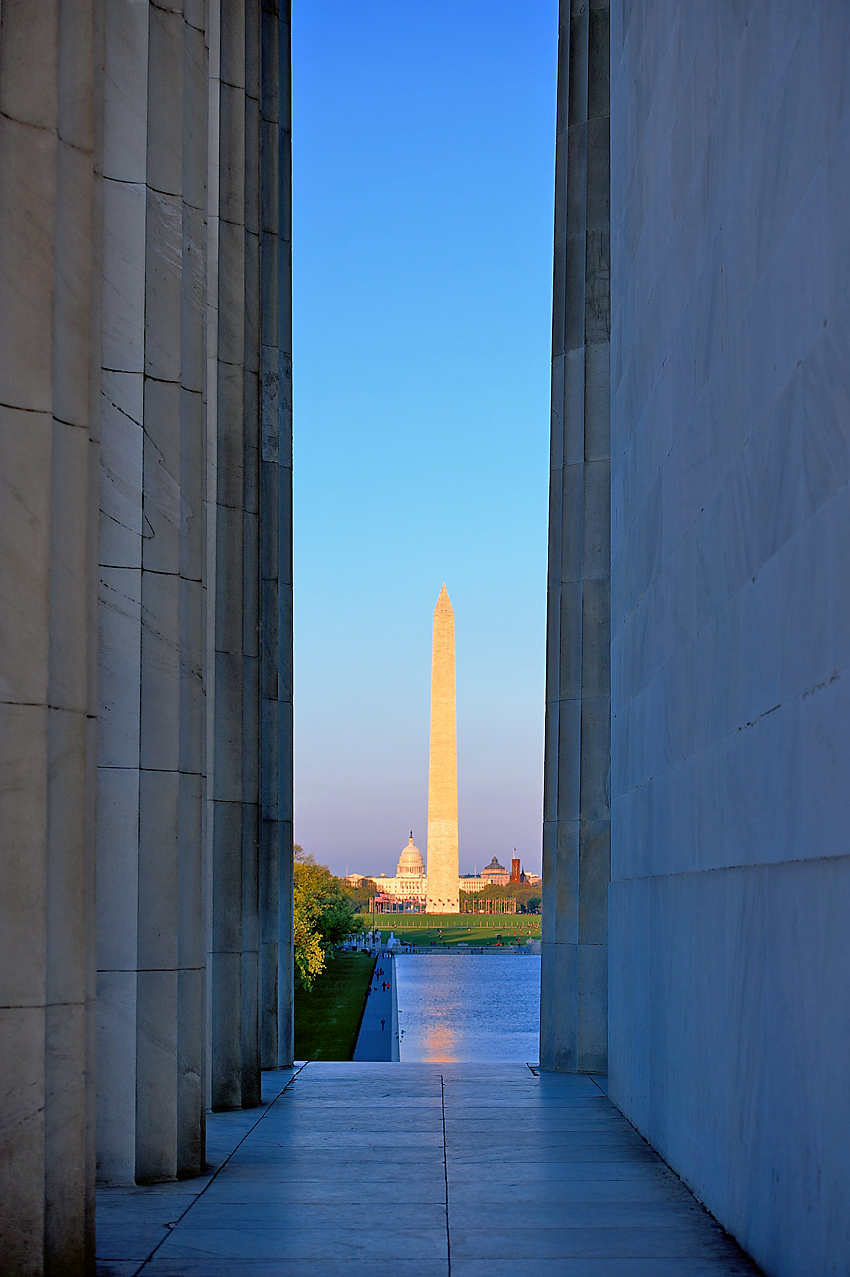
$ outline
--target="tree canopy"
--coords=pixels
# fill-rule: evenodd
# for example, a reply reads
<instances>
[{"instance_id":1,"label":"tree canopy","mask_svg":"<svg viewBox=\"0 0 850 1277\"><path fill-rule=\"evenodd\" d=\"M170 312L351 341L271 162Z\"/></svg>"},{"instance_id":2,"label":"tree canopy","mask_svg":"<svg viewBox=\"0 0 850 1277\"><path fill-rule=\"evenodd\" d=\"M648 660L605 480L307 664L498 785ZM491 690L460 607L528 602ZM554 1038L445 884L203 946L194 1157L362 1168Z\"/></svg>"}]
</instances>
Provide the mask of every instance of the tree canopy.
<instances>
[{"instance_id":1,"label":"tree canopy","mask_svg":"<svg viewBox=\"0 0 850 1277\"><path fill-rule=\"evenodd\" d=\"M313 982L325 967L327 953L353 933L362 930L363 920L355 915L354 904L340 879L334 876L326 866L318 865L313 857L296 844L294 872L294 939L296 978L307 991L312 989Z\"/></svg>"}]
</instances>

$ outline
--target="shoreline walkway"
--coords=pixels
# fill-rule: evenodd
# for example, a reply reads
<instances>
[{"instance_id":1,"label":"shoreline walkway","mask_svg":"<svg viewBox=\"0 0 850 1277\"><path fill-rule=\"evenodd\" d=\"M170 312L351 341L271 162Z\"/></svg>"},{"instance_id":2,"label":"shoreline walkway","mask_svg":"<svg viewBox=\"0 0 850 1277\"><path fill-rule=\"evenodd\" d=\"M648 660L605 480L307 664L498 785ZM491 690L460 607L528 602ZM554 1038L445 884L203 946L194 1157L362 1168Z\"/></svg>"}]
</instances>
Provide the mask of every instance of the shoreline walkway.
<instances>
[{"instance_id":1,"label":"shoreline walkway","mask_svg":"<svg viewBox=\"0 0 850 1277\"><path fill-rule=\"evenodd\" d=\"M366 1004L353 1058L355 1062L398 1062L400 1044L395 963L392 954L379 952ZM384 990L382 986L385 981L390 989Z\"/></svg>"},{"instance_id":2,"label":"shoreline walkway","mask_svg":"<svg viewBox=\"0 0 850 1277\"><path fill-rule=\"evenodd\" d=\"M266 1072L263 1108L209 1116L211 1175L179 1183L101 1190L98 1196L98 1277L357 1277L375 1269L401 1277L653 1277L752 1277L758 1271L635 1131L590 1076L536 1074L524 1064L312 1063L297 1069Z\"/></svg>"}]
</instances>

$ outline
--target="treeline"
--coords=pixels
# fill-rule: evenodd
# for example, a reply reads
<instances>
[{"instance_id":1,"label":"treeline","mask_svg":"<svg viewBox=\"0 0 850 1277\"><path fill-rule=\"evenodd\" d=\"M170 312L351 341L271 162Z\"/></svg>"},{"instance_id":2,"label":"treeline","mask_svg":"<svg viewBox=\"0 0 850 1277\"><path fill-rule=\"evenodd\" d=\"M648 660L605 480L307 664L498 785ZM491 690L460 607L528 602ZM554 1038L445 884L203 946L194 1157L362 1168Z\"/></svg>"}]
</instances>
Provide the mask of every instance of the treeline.
<instances>
[{"instance_id":1,"label":"treeline","mask_svg":"<svg viewBox=\"0 0 850 1277\"><path fill-rule=\"evenodd\" d=\"M540 914L542 899L541 884L530 885L521 883L509 883L505 885L489 884L481 890L475 893L469 893L470 899L501 899L513 897L517 900L517 912L527 914Z\"/></svg>"}]
</instances>

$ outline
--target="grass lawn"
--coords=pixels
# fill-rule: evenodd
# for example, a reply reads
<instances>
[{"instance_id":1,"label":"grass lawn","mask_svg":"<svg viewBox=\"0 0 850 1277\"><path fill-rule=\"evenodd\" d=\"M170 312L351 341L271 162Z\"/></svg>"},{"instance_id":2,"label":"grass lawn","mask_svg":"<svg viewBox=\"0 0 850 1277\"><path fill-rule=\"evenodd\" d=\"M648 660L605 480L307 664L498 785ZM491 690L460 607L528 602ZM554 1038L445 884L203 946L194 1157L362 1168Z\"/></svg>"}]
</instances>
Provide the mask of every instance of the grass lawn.
<instances>
[{"instance_id":1,"label":"grass lawn","mask_svg":"<svg viewBox=\"0 0 850 1277\"><path fill-rule=\"evenodd\" d=\"M474 947L496 945L500 935L502 944L523 943L529 938L540 939L540 915L409 915L365 914L365 924L367 928L374 926L380 928L383 940L387 940L391 930L401 939L419 945L454 945L462 941Z\"/></svg>"},{"instance_id":2,"label":"grass lawn","mask_svg":"<svg viewBox=\"0 0 850 1277\"><path fill-rule=\"evenodd\" d=\"M329 956L325 969L314 983L312 993L297 988L295 996L295 1059L345 1061L352 1059L375 960L367 954L335 953Z\"/></svg>"}]
</instances>

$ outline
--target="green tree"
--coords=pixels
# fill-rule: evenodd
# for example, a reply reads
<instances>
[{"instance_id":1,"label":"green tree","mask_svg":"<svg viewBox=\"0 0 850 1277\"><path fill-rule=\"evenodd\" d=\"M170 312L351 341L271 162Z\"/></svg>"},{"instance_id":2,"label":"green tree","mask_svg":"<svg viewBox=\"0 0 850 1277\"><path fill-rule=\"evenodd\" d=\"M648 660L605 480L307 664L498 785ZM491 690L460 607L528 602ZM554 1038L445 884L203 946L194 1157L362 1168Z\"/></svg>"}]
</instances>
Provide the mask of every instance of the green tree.
<instances>
[{"instance_id":1,"label":"green tree","mask_svg":"<svg viewBox=\"0 0 850 1277\"><path fill-rule=\"evenodd\" d=\"M342 880L343 889L353 903L355 908L359 912L364 912L368 910L369 901L378 894L379 889L374 880L365 878L360 886L356 887Z\"/></svg>"},{"instance_id":2,"label":"green tree","mask_svg":"<svg viewBox=\"0 0 850 1277\"><path fill-rule=\"evenodd\" d=\"M351 934L362 930L363 921L355 915L354 906L342 883L326 866L318 865L314 857L295 844L293 920L296 975L301 984L308 992L325 966L327 953Z\"/></svg>"}]
</instances>

